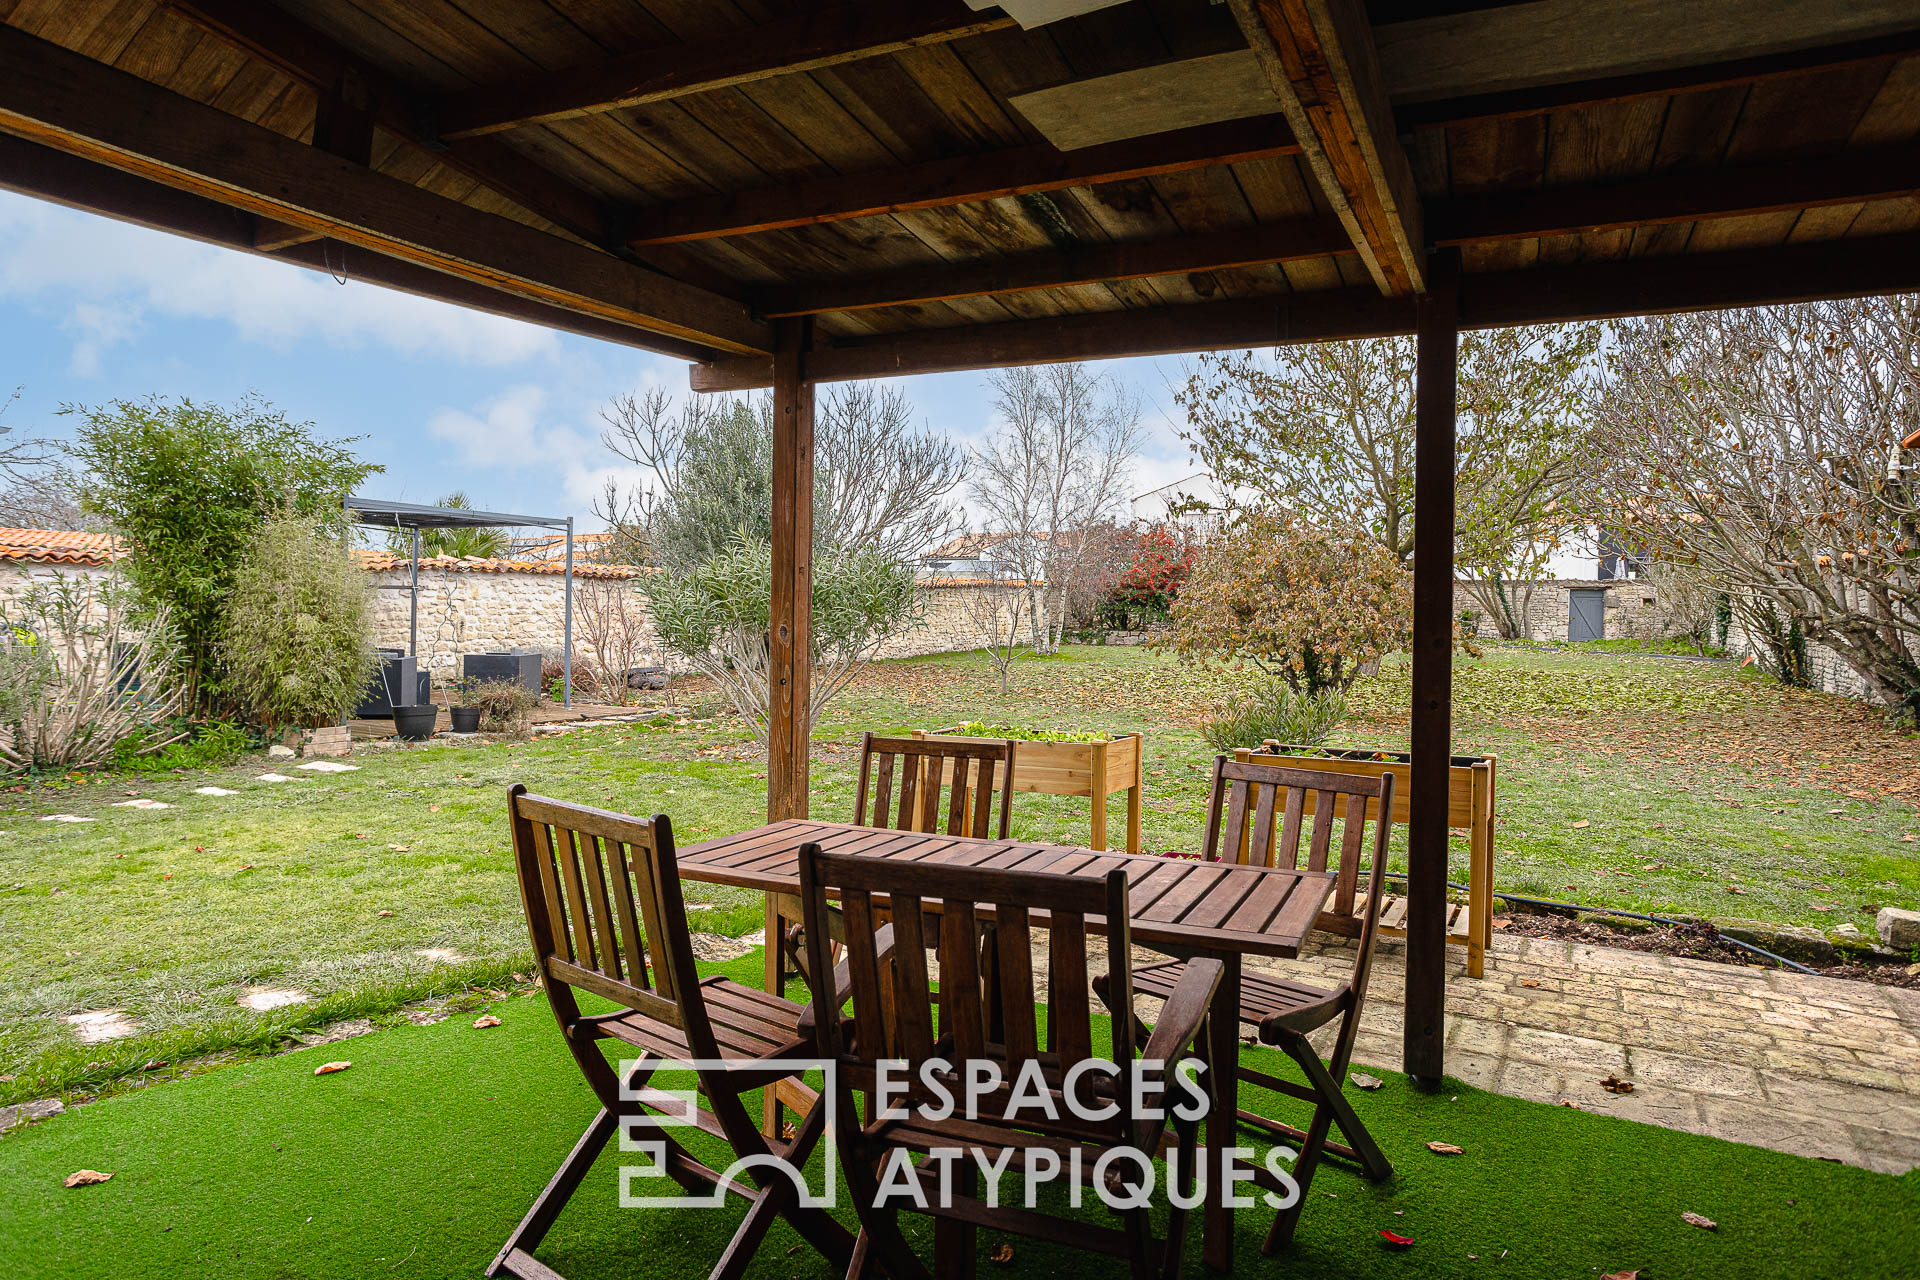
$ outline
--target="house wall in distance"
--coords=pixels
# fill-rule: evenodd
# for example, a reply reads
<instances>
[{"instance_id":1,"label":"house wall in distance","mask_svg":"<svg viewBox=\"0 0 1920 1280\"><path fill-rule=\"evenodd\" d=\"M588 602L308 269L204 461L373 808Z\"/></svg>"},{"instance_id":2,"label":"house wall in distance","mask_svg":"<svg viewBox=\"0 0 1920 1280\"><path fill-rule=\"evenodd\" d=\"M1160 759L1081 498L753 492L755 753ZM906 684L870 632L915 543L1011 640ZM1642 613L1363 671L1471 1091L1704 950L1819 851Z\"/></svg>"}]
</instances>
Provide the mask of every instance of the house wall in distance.
<instances>
[{"instance_id":1,"label":"house wall in distance","mask_svg":"<svg viewBox=\"0 0 1920 1280\"><path fill-rule=\"evenodd\" d=\"M1672 627L1660 609L1654 585L1644 579L1610 580L1555 579L1507 584L1508 596L1519 610L1521 598L1530 592L1525 614L1528 639L1565 641L1568 637L1570 617L1570 592L1578 590L1605 590L1604 638L1658 639L1674 633ZM1475 614L1475 636L1492 640L1499 634L1483 602L1465 583L1455 583L1454 604L1456 618L1469 609Z\"/></svg>"}]
</instances>

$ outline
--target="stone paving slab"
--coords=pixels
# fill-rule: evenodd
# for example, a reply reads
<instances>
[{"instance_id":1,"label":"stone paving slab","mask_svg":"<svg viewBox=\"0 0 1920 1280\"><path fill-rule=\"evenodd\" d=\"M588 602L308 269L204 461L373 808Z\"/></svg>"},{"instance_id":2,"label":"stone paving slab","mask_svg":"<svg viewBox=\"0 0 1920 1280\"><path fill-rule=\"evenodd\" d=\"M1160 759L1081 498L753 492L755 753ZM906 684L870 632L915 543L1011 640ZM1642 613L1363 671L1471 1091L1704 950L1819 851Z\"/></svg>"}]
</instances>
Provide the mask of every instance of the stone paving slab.
<instances>
[{"instance_id":1,"label":"stone paving slab","mask_svg":"<svg viewBox=\"0 0 1920 1280\"><path fill-rule=\"evenodd\" d=\"M1587 1110L1894 1173L1920 1166L1920 991L1544 939L1495 937L1483 980L1466 978L1460 950L1449 950L1447 1072L1476 1087L1548 1103L1571 1102ZM1399 1069L1405 949L1398 941L1381 942L1354 1056L1357 1063ZM1297 980L1331 985L1343 981L1352 966L1352 944L1330 940L1296 961L1255 961L1253 965ZM1633 1093L1611 1094L1598 1083L1609 1074L1634 1082Z\"/></svg>"}]
</instances>

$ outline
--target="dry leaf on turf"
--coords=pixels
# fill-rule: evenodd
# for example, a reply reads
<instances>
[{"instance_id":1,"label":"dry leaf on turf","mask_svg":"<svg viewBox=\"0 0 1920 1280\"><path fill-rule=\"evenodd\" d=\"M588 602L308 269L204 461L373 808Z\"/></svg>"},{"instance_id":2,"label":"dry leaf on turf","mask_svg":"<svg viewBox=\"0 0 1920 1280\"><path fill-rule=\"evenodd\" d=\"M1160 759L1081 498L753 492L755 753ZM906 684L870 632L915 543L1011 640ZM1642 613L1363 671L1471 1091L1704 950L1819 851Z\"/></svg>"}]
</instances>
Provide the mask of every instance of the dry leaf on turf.
<instances>
[{"instance_id":1,"label":"dry leaf on turf","mask_svg":"<svg viewBox=\"0 0 1920 1280\"><path fill-rule=\"evenodd\" d=\"M1611 1073L1606 1077L1598 1082L1603 1089L1615 1094L1622 1094L1631 1093L1635 1087L1632 1082L1621 1079Z\"/></svg>"},{"instance_id":2,"label":"dry leaf on turf","mask_svg":"<svg viewBox=\"0 0 1920 1280\"><path fill-rule=\"evenodd\" d=\"M1442 1155L1455 1155L1464 1154L1463 1148L1450 1144L1436 1141L1432 1141L1426 1144L1431 1152Z\"/></svg>"},{"instance_id":3,"label":"dry leaf on turf","mask_svg":"<svg viewBox=\"0 0 1920 1280\"><path fill-rule=\"evenodd\" d=\"M1387 1244L1397 1249L1408 1247L1414 1242L1412 1238L1398 1234L1389 1230L1382 1229L1379 1234Z\"/></svg>"},{"instance_id":4,"label":"dry leaf on turf","mask_svg":"<svg viewBox=\"0 0 1920 1280\"><path fill-rule=\"evenodd\" d=\"M337 1061L323 1064L315 1069L314 1073L316 1076L335 1073L348 1069L352 1064L347 1061Z\"/></svg>"},{"instance_id":5,"label":"dry leaf on turf","mask_svg":"<svg viewBox=\"0 0 1920 1280\"><path fill-rule=\"evenodd\" d=\"M1354 1086L1360 1089L1369 1091L1381 1089L1384 1081L1363 1073L1355 1072L1350 1074L1350 1079Z\"/></svg>"},{"instance_id":6,"label":"dry leaf on turf","mask_svg":"<svg viewBox=\"0 0 1920 1280\"><path fill-rule=\"evenodd\" d=\"M1637 1270L1608 1273L1602 1276L1600 1280L1638 1280L1641 1272Z\"/></svg>"},{"instance_id":7,"label":"dry leaf on turf","mask_svg":"<svg viewBox=\"0 0 1920 1280\"><path fill-rule=\"evenodd\" d=\"M112 1179L113 1174L89 1169L81 1169L67 1176L63 1181L63 1185L69 1189L103 1183Z\"/></svg>"},{"instance_id":8,"label":"dry leaf on turf","mask_svg":"<svg viewBox=\"0 0 1920 1280\"><path fill-rule=\"evenodd\" d=\"M1582 829L1590 826L1589 820L1582 819L1572 824L1572 829Z\"/></svg>"},{"instance_id":9,"label":"dry leaf on turf","mask_svg":"<svg viewBox=\"0 0 1920 1280\"><path fill-rule=\"evenodd\" d=\"M398 852L405 852L410 850L410 845L404 844L390 844L386 847L391 851Z\"/></svg>"},{"instance_id":10,"label":"dry leaf on turf","mask_svg":"<svg viewBox=\"0 0 1920 1280\"><path fill-rule=\"evenodd\" d=\"M476 1019L472 1024L475 1029L492 1027L501 1025L501 1018L489 1014Z\"/></svg>"},{"instance_id":11,"label":"dry leaf on turf","mask_svg":"<svg viewBox=\"0 0 1920 1280\"><path fill-rule=\"evenodd\" d=\"M1704 1229L1711 1230L1717 1229L1716 1222L1699 1214L1691 1212L1683 1212L1681 1216L1682 1221L1690 1225Z\"/></svg>"},{"instance_id":12,"label":"dry leaf on turf","mask_svg":"<svg viewBox=\"0 0 1920 1280\"><path fill-rule=\"evenodd\" d=\"M1003 1242L993 1249L988 1256L990 1262L1002 1265L1010 1264L1014 1259L1014 1250L1011 1244Z\"/></svg>"},{"instance_id":13,"label":"dry leaf on turf","mask_svg":"<svg viewBox=\"0 0 1920 1280\"><path fill-rule=\"evenodd\" d=\"M392 917L395 913L391 910L382 910L377 913L380 918Z\"/></svg>"}]
</instances>

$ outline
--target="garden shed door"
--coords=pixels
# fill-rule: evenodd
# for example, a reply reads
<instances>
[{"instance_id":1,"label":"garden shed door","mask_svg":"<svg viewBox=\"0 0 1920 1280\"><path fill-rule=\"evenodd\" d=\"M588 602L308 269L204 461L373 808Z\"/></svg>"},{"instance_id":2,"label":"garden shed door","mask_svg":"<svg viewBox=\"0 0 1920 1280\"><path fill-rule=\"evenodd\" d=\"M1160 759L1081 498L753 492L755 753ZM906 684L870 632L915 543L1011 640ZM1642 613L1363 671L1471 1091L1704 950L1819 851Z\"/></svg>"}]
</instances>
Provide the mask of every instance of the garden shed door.
<instances>
[{"instance_id":1,"label":"garden shed door","mask_svg":"<svg viewBox=\"0 0 1920 1280\"><path fill-rule=\"evenodd\" d=\"M1569 621L1568 642L1578 642L1604 639L1604 622L1605 590L1571 590L1569 594Z\"/></svg>"}]
</instances>

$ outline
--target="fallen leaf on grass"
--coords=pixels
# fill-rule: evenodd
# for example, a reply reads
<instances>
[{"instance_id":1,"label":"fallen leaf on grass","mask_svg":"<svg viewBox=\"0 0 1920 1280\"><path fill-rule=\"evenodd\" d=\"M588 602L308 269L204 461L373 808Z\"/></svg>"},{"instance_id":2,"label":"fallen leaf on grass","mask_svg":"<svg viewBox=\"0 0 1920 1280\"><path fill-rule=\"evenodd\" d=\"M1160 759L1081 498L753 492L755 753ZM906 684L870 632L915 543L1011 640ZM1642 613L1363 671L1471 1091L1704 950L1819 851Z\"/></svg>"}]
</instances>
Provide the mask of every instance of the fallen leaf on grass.
<instances>
[{"instance_id":1,"label":"fallen leaf on grass","mask_svg":"<svg viewBox=\"0 0 1920 1280\"><path fill-rule=\"evenodd\" d=\"M1582 819L1572 824L1572 829L1582 829L1590 826L1589 820Z\"/></svg>"},{"instance_id":2,"label":"fallen leaf on grass","mask_svg":"<svg viewBox=\"0 0 1920 1280\"><path fill-rule=\"evenodd\" d=\"M1370 1091L1379 1089L1383 1087L1383 1081L1378 1078L1362 1073L1355 1072L1350 1074L1350 1079L1354 1086L1360 1089Z\"/></svg>"},{"instance_id":3,"label":"fallen leaf on grass","mask_svg":"<svg viewBox=\"0 0 1920 1280\"><path fill-rule=\"evenodd\" d=\"M1690 1225L1704 1229L1711 1230L1717 1229L1717 1223L1702 1215L1691 1212L1683 1212L1681 1216L1682 1221Z\"/></svg>"},{"instance_id":4,"label":"fallen leaf on grass","mask_svg":"<svg viewBox=\"0 0 1920 1280\"><path fill-rule=\"evenodd\" d=\"M1003 1242L993 1249L988 1256L989 1261L1001 1265L1011 1264L1014 1259L1014 1250L1011 1244Z\"/></svg>"},{"instance_id":5,"label":"fallen leaf on grass","mask_svg":"<svg viewBox=\"0 0 1920 1280\"><path fill-rule=\"evenodd\" d=\"M1463 1148L1451 1144L1435 1141L1430 1141L1426 1145L1431 1152L1441 1155L1455 1155L1464 1154Z\"/></svg>"},{"instance_id":6,"label":"fallen leaf on grass","mask_svg":"<svg viewBox=\"0 0 1920 1280\"><path fill-rule=\"evenodd\" d=\"M1585 1110L1580 1104L1571 1100L1561 1099L1558 1103L1559 1106L1571 1109L1580 1110Z\"/></svg>"},{"instance_id":7,"label":"fallen leaf on grass","mask_svg":"<svg viewBox=\"0 0 1920 1280\"><path fill-rule=\"evenodd\" d=\"M154 1071L164 1068L170 1064L164 1060L151 1060L143 1064L141 1071Z\"/></svg>"},{"instance_id":8,"label":"fallen leaf on grass","mask_svg":"<svg viewBox=\"0 0 1920 1280\"><path fill-rule=\"evenodd\" d=\"M383 910L377 913L380 918L391 917L396 913L390 910Z\"/></svg>"},{"instance_id":9,"label":"fallen leaf on grass","mask_svg":"<svg viewBox=\"0 0 1920 1280\"><path fill-rule=\"evenodd\" d=\"M1637 1270L1608 1273L1602 1276L1600 1280L1638 1280L1641 1272Z\"/></svg>"},{"instance_id":10,"label":"fallen leaf on grass","mask_svg":"<svg viewBox=\"0 0 1920 1280\"><path fill-rule=\"evenodd\" d=\"M1611 1074L1598 1082L1603 1089L1615 1094L1624 1094L1631 1093L1635 1087L1632 1082L1618 1078L1615 1074Z\"/></svg>"},{"instance_id":11,"label":"fallen leaf on grass","mask_svg":"<svg viewBox=\"0 0 1920 1280\"><path fill-rule=\"evenodd\" d=\"M405 852L410 850L410 845L404 844L390 844L386 847L391 851L398 852Z\"/></svg>"},{"instance_id":12,"label":"fallen leaf on grass","mask_svg":"<svg viewBox=\"0 0 1920 1280\"><path fill-rule=\"evenodd\" d=\"M484 1015L473 1022L473 1027L477 1029L492 1027L501 1025L501 1019L493 1015Z\"/></svg>"},{"instance_id":13,"label":"fallen leaf on grass","mask_svg":"<svg viewBox=\"0 0 1920 1280\"><path fill-rule=\"evenodd\" d=\"M1389 1230L1382 1230L1378 1233L1389 1246L1398 1249L1402 1249L1408 1247L1414 1242L1412 1238L1398 1234Z\"/></svg>"},{"instance_id":14,"label":"fallen leaf on grass","mask_svg":"<svg viewBox=\"0 0 1920 1280\"><path fill-rule=\"evenodd\" d=\"M348 1069L352 1064L348 1061L337 1061L323 1064L313 1071L316 1076L335 1073Z\"/></svg>"},{"instance_id":15,"label":"fallen leaf on grass","mask_svg":"<svg viewBox=\"0 0 1920 1280\"><path fill-rule=\"evenodd\" d=\"M437 804L429 805L429 812L438 812L441 810L441 806Z\"/></svg>"},{"instance_id":16,"label":"fallen leaf on grass","mask_svg":"<svg viewBox=\"0 0 1920 1280\"><path fill-rule=\"evenodd\" d=\"M81 1169L67 1176L63 1181L63 1185L68 1189L104 1183L112 1178L114 1174L88 1169Z\"/></svg>"}]
</instances>

